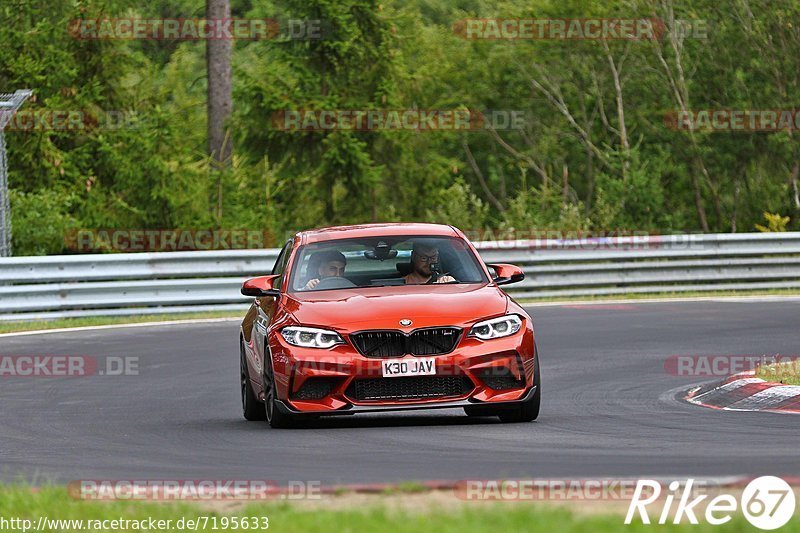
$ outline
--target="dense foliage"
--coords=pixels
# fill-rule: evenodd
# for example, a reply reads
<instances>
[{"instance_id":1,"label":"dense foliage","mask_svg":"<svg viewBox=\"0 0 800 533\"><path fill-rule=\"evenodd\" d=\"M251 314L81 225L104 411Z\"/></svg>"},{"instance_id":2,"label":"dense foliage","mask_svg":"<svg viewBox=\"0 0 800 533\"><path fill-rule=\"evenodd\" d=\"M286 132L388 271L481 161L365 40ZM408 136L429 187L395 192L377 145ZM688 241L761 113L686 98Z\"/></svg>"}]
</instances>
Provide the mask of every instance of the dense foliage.
<instances>
[{"instance_id":1,"label":"dense foliage","mask_svg":"<svg viewBox=\"0 0 800 533\"><path fill-rule=\"evenodd\" d=\"M0 93L26 87L36 91L26 110L77 110L94 117L124 112L124 124L111 126L105 121L76 130L37 129L7 132L15 255L64 252L64 235L77 228L118 228L269 229L276 243L294 229L368 221L427 220L453 223L464 229L541 229L632 230L662 232L798 229L800 217L797 181L800 168L799 131L688 132L667 127L664 115L684 109L794 109L800 89L800 5L793 0L692 0L674 4L669 0L511 0L496 2L477 0L231 0L234 18L323 19L325 39L237 40L234 51L234 113L230 125L235 151L228 171L212 172L206 152L206 92L205 47L202 41L75 39L68 30L71 20L83 18L202 18L204 0L7 0L0 4ZM273 126L274 113L289 109L409 109L523 110L526 124L523 130L431 131L283 131ZM673 31L677 20L703 21L707 36L666 34L657 40L514 40L464 39L453 28L461 18L660 18Z\"/></svg>"}]
</instances>

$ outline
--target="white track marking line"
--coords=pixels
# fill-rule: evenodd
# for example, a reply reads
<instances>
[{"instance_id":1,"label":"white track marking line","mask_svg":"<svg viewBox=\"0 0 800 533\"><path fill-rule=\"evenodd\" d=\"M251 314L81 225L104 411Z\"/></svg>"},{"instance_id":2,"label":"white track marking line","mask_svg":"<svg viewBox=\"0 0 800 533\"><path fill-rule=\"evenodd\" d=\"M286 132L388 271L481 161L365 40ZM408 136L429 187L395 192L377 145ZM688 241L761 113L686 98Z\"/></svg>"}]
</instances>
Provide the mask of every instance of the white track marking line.
<instances>
[{"instance_id":1,"label":"white track marking line","mask_svg":"<svg viewBox=\"0 0 800 533\"><path fill-rule=\"evenodd\" d=\"M54 333L74 332L124 328L163 326L187 324L218 323L219 322L240 321L243 319L236 317L230 317L228 318L217 318L199 319L179 320L115 324L77 327L39 330L17 332L5 333L0 334L0 338L18 336L36 335Z\"/></svg>"},{"instance_id":2,"label":"white track marking line","mask_svg":"<svg viewBox=\"0 0 800 533\"><path fill-rule=\"evenodd\" d=\"M701 404L700 399L710 394L722 392L727 392L738 389L750 383L763 382L763 380L756 378L746 378L733 381L696 396L687 400L693 403Z\"/></svg>"},{"instance_id":3,"label":"white track marking line","mask_svg":"<svg viewBox=\"0 0 800 533\"><path fill-rule=\"evenodd\" d=\"M783 302L800 301L800 296L792 295L781 296L777 295L774 296L765 295L761 296L719 296L697 297L655 298L631 299L597 300L567 300L543 302L528 302L520 304L524 307L540 307L574 305L606 305L652 303L677 303L700 302L716 302L749 303Z\"/></svg>"}]
</instances>

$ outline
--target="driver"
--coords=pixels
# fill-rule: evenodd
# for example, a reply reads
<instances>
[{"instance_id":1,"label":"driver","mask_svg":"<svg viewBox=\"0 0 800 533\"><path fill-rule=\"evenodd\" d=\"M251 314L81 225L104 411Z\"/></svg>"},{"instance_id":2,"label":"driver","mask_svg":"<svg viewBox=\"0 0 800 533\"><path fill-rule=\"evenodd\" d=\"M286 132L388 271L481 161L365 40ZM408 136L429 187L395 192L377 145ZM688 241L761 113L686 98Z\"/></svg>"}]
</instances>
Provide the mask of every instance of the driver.
<instances>
[{"instance_id":1,"label":"driver","mask_svg":"<svg viewBox=\"0 0 800 533\"><path fill-rule=\"evenodd\" d=\"M432 264L439 262L439 250L435 245L423 242L415 242L412 249L411 261L412 271L404 277L405 284L424 284L429 283L433 275ZM445 283L457 281L455 278L445 273L433 281L435 283Z\"/></svg>"},{"instance_id":2,"label":"driver","mask_svg":"<svg viewBox=\"0 0 800 533\"><path fill-rule=\"evenodd\" d=\"M302 290L308 290L313 289L319 284L321 280L328 278L344 277L344 273L347 261L344 255L340 252L335 250L320 252L319 258L315 258L319 263L316 274L319 276L309 280Z\"/></svg>"}]
</instances>

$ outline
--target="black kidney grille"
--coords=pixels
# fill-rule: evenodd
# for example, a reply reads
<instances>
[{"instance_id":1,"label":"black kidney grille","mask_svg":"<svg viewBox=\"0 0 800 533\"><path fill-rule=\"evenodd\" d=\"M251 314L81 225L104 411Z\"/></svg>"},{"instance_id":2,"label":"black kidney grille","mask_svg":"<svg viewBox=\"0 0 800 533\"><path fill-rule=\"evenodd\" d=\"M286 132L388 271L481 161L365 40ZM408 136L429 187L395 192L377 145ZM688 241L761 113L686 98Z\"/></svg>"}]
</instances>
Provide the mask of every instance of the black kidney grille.
<instances>
[{"instance_id":1,"label":"black kidney grille","mask_svg":"<svg viewBox=\"0 0 800 533\"><path fill-rule=\"evenodd\" d=\"M460 336L460 329L451 327L421 329L407 335L399 331L366 331L351 335L351 339L359 352L366 357L382 358L389 357L397 357L407 354L411 354L420 356L445 354L454 350Z\"/></svg>"},{"instance_id":2,"label":"black kidney grille","mask_svg":"<svg viewBox=\"0 0 800 533\"><path fill-rule=\"evenodd\" d=\"M407 338L408 347L408 352L415 355L431 355L448 353L454 349L458 340L460 331L456 328L433 328L416 331Z\"/></svg>"},{"instance_id":3,"label":"black kidney grille","mask_svg":"<svg viewBox=\"0 0 800 533\"><path fill-rule=\"evenodd\" d=\"M354 345L361 354L367 357L385 358L386 357L396 357L404 355L405 340L405 336L402 332L396 331L369 331L351 335Z\"/></svg>"},{"instance_id":4,"label":"black kidney grille","mask_svg":"<svg viewBox=\"0 0 800 533\"><path fill-rule=\"evenodd\" d=\"M470 379L463 376L434 376L402 377L367 379L356 379L348 387L346 395L356 401L375 400L392 400L421 399L443 397L456 397L465 395L473 389L474 385Z\"/></svg>"}]
</instances>

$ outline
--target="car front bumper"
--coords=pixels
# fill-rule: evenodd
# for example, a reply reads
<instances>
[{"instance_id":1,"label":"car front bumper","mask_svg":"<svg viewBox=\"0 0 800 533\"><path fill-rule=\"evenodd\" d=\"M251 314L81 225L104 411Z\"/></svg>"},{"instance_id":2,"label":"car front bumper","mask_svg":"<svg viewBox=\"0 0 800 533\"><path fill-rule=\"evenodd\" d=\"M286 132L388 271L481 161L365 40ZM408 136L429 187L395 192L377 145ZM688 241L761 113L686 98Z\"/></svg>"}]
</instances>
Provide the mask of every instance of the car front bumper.
<instances>
[{"instance_id":1,"label":"car front bumper","mask_svg":"<svg viewBox=\"0 0 800 533\"><path fill-rule=\"evenodd\" d=\"M519 332L509 337L485 341L463 336L452 353L432 356L436 361L436 376L418 376L421 382L430 377L455 377L467 384L460 393L441 396L367 399L355 397L353 384L358 380L396 380L404 378L382 376L382 358L368 358L361 355L349 342L327 350L304 348L289 345L281 335L271 335L270 346L277 389L278 408L290 414L310 414L316 416L425 409L489 406L501 409L524 401L532 396L539 384L534 382L535 343L532 327L529 322ZM330 392L321 398L299 398L298 394L307 380L329 380L333 383ZM502 371L515 382L513 386L499 388L486 378ZM393 360L414 360L417 356L407 355Z\"/></svg>"}]
</instances>

